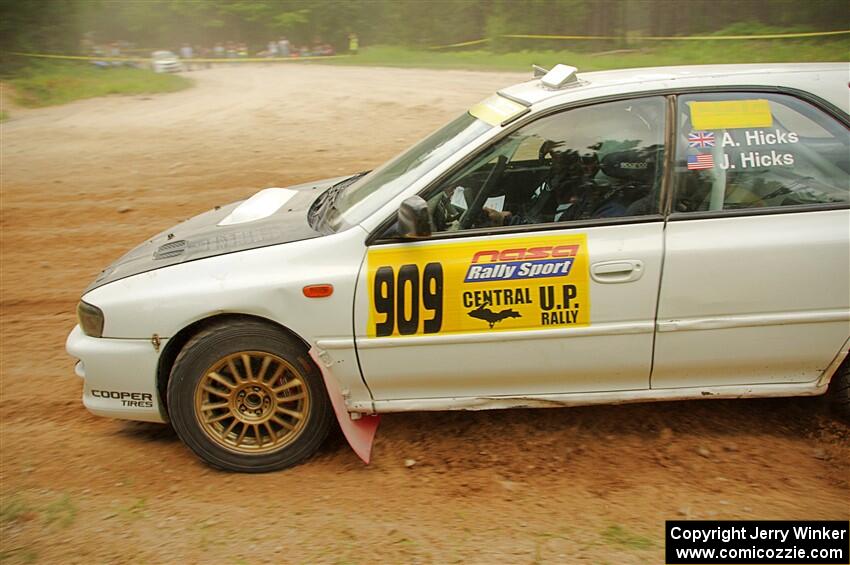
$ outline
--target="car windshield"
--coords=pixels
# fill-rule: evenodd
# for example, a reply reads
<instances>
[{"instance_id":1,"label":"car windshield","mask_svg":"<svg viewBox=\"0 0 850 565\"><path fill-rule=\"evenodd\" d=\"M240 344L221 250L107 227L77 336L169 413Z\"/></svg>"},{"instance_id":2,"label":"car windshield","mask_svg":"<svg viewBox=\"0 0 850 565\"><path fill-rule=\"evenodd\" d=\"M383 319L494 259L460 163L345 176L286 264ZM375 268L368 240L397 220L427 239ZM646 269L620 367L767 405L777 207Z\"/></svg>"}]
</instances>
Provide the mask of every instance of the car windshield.
<instances>
[{"instance_id":1,"label":"car windshield","mask_svg":"<svg viewBox=\"0 0 850 565\"><path fill-rule=\"evenodd\" d=\"M354 225L362 221L390 199L418 180L493 126L469 114L465 113L402 154L346 188L335 201L329 211L325 222L332 230L337 231L344 225Z\"/></svg>"}]
</instances>

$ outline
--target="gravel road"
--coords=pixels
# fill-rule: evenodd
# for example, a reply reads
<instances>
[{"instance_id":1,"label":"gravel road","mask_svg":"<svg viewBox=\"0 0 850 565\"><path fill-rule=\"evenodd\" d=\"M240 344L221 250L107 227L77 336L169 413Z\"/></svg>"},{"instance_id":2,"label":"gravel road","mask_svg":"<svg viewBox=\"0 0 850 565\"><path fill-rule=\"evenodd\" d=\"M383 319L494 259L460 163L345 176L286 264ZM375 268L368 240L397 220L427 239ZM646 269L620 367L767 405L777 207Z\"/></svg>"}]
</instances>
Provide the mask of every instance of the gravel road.
<instances>
[{"instance_id":1,"label":"gravel road","mask_svg":"<svg viewBox=\"0 0 850 565\"><path fill-rule=\"evenodd\" d=\"M82 385L63 349L80 292L98 271L134 244L180 220L269 186L280 186L374 167L496 89L525 78L517 74L303 65L230 66L193 72L196 88L167 95L99 98L36 111L6 107L13 118L0 126L2 158L0 317L0 562L81 563L495 563L635 563L662 562L665 519L850 519L850 427L832 421L820 399L691 402L567 409L391 415L383 419L370 466L363 466L337 434L307 464L279 473L255 476L218 473L194 458L168 427L91 417L79 403Z\"/></svg>"}]
</instances>

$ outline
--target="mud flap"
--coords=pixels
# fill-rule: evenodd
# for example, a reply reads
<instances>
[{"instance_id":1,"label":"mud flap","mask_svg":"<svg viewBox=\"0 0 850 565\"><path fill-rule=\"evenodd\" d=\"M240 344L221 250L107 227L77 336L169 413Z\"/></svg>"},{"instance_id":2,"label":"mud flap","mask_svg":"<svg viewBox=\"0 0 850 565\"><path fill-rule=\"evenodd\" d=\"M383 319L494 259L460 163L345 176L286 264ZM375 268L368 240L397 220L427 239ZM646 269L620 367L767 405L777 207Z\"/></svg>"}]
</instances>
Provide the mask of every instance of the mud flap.
<instances>
[{"instance_id":1,"label":"mud flap","mask_svg":"<svg viewBox=\"0 0 850 565\"><path fill-rule=\"evenodd\" d=\"M364 463L369 464L371 456L371 450L380 420L380 415L364 415L356 420L351 419L338 383L319 357L319 352L314 348L310 348L309 354L321 371L336 417L346 439L353 450Z\"/></svg>"}]
</instances>

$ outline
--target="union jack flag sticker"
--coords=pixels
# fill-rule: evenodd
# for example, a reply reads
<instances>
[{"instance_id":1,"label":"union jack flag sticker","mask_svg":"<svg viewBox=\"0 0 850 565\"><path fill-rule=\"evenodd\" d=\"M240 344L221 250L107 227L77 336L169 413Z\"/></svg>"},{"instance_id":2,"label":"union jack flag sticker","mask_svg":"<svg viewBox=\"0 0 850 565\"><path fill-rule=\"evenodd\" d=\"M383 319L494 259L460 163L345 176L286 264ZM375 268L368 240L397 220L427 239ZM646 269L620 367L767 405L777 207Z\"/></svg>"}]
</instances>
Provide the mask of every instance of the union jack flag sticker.
<instances>
[{"instance_id":1,"label":"union jack flag sticker","mask_svg":"<svg viewBox=\"0 0 850 565\"><path fill-rule=\"evenodd\" d=\"M693 148L698 148L715 147L715 134L711 132L699 131L689 133L688 138L688 147Z\"/></svg>"}]
</instances>

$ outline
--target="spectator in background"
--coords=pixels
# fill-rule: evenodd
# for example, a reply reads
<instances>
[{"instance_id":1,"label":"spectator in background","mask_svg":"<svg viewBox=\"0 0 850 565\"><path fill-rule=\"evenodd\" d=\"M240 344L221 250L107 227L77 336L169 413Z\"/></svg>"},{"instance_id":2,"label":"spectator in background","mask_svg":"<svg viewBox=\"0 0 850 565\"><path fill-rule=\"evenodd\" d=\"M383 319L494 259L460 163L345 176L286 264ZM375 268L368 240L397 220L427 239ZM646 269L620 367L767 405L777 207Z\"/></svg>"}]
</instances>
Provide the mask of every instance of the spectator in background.
<instances>
[{"instance_id":1,"label":"spectator in background","mask_svg":"<svg viewBox=\"0 0 850 565\"><path fill-rule=\"evenodd\" d=\"M195 51L198 57L206 61L199 63L199 67L208 69L212 67L209 59L211 55L211 51L208 47L202 46L196 46Z\"/></svg>"},{"instance_id":2,"label":"spectator in background","mask_svg":"<svg viewBox=\"0 0 850 565\"><path fill-rule=\"evenodd\" d=\"M225 48L221 42L217 42L213 49L214 58L220 59L225 57Z\"/></svg>"},{"instance_id":3,"label":"spectator in background","mask_svg":"<svg viewBox=\"0 0 850 565\"><path fill-rule=\"evenodd\" d=\"M291 48L289 40L285 37L281 37L278 43L278 52L281 57L289 57L291 53Z\"/></svg>"},{"instance_id":4,"label":"spectator in background","mask_svg":"<svg viewBox=\"0 0 850 565\"><path fill-rule=\"evenodd\" d=\"M190 44L184 42L180 49L180 57L183 59L185 68L188 72L192 70L192 65L191 61L194 55L193 49Z\"/></svg>"},{"instance_id":5,"label":"spectator in background","mask_svg":"<svg viewBox=\"0 0 850 565\"><path fill-rule=\"evenodd\" d=\"M273 40L268 42L267 51L267 56L273 58L278 57L278 45L276 41Z\"/></svg>"},{"instance_id":6,"label":"spectator in background","mask_svg":"<svg viewBox=\"0 0 850 565\"><path fill-rule=\"evenodd\" d=\"M80 42L80 47L81 53L87 55L93 53L95 48L94 33L92 32L86 32L83 36Z\"/></svg>"},{"instance_id":7,"label":"spectator in background","mask_svg":"<svg viewBox=\"0 0 850 565\"><path fill-rule=\"evenodd\" d=\"M354 55L358 54L359 44L359 39L356 33L349 33L349 54Z\"/></svg>"}]
</instances>

